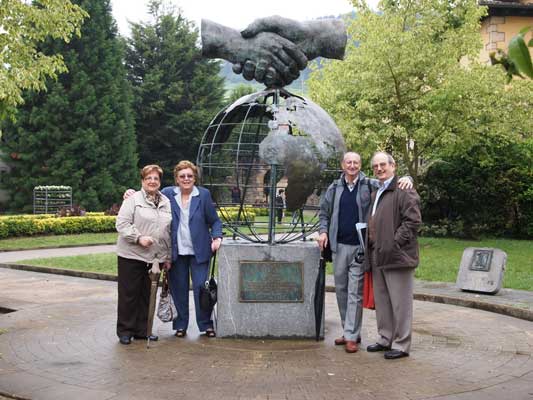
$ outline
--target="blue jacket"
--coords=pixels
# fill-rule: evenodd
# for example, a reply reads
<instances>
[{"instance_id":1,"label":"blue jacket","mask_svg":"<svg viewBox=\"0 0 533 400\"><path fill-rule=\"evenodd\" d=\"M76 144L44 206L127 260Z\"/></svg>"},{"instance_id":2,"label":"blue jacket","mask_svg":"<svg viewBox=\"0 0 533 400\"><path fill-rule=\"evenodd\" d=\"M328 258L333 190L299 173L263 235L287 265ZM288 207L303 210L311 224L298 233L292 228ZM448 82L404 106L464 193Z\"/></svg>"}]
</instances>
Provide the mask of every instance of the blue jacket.
<instances>
[{"instance_id":1,"label":"blue jacket","mask_svg":"<svg viewBox=\"0 0 533 400\"><path fill-rule=\"evenodd\" d=\"M197 263L208 263L211 256L211 242L213 238L222 237L222 223L218 216L209 191L201 187L197 187L200 195L191 197L189 217L189 225L193 247ZM175 198L176 190L176 186L170 186L162 189L162 193L170 200L172 213L171 234L172 262L176 262L178 257L178 250L177 235L180 218L180 208Z\"/></svg>"}]
</instances>

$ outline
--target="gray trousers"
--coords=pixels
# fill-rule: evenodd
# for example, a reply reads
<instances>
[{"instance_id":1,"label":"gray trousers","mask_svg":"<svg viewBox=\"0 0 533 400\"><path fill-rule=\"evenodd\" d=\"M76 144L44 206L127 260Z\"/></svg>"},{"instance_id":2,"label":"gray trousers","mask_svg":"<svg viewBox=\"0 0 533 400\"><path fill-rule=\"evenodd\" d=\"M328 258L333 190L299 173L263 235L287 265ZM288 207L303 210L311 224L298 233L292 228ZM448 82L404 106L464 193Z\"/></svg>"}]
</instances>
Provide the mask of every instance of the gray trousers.
<instances>
[{"instance_id":1,"label":"gray trousers","mask_svg":"<svg viewBox=\"0 0 533 400\"><path fill-rule=\"evenodd\" d=\"M412 324L413 314L413 304L414 268L401 268L391 269L373 268L372 272L373 276L373 285L375 304L378 333L378 343L384 346L390 346L394 349L409 353L411 345Z\"/></svg>"},{"instance_id":2,"label":"gray trousers","mask_svg":"<svg viewBox=\"0 0 533 400\"><path fill-rule=\"evenodd\" d=\"M363 284L364 273L361 264L355 262L355 256L360 246L347 245L339 243L336 250L332 255L333 261L335 288L338 307L344 332L345 339L355 341L361 336L361 330L363 310L362 304Z\"/></svg>"}]
</instances>

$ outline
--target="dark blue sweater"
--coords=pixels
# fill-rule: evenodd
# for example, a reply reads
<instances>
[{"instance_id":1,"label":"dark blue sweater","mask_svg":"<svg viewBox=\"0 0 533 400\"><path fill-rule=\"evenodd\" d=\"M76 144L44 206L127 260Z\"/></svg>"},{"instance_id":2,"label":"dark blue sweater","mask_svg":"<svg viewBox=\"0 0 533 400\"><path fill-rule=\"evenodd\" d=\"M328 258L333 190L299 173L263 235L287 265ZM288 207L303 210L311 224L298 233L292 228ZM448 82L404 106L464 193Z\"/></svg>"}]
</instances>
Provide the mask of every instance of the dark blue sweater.
<instances>
[{"instance_id":1,"label":"dark blue sweater","mask_svg":"<svg viewBox=\"0 0 533 400\"><path fill-rule=\"evenodd\" d=\"M345 183L345 186L340 199L339 206L337 243L352 245L359 245L359 240L355 226L358 221L359 223L358 206L356 201L358 189L358 185L350 192Z\"/></svg>"}]
</instances>

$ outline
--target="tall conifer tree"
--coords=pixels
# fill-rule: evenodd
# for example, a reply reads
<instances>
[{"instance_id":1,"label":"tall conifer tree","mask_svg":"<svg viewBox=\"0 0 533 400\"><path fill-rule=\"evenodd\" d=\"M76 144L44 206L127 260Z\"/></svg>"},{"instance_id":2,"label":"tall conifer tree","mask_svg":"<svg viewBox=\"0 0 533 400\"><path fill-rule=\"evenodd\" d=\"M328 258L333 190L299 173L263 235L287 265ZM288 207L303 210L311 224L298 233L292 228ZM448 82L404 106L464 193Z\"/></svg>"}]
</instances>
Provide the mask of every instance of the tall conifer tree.
<instances>
[{"instance_id":1,"label":"tall conifer tree","mask_svg":"<svg viewBox=\"0 0 533 400\"><path fill-rule=\"evenodd\" d=\"M182 159L195 160L201 138L210 121L222 106L224 93L223 79L218 76L220 67L218 62L203 59L198 45L198 29L180 13L175 11L161 0L152 0L149 5L150 13L154 19L148 23L131 23L132 37L128 40L127 61L129 77L134 89L137 140L139 147L140 164L159 163L165 170L165 184L173 181L171 171L173 166Z\"/></svg>"},{"instance_id":2,"label":"tall conifer tree","mask_svg":"<svg viewBox=\"0 0 533 400\"><path fill-rule=\"evenodd\" d=\"M137 183L137 157L132 106L131 87L126 77L126 70L123 64L124 46L117 34L116 24L111 15L110 0L74 0L90 15L81 29L82 37L67 44L57 41L47 43L41 51L62 54L69 72L61 75L58 80L47 82L47 92L27 94L24 106L19 109L16 122L5 126L1 150L13 169L5 179L4 188L10 191L11 199L9 207L15 210L27 210L32 207L32 187L40 185L72 185L74 202L90 210L101 210L120 200L123 190Z\"/></svg>"}]
</instances>

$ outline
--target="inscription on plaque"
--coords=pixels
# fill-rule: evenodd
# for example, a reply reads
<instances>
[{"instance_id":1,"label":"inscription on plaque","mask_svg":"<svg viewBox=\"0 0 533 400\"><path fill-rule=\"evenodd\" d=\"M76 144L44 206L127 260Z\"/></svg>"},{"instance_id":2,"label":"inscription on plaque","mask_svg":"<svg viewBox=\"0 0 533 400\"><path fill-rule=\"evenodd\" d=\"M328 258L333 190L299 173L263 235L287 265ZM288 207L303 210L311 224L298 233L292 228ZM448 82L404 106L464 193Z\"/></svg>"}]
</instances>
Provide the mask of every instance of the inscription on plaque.
<instances>
[{"instance_id":1,"label":"inscription on plaque","mask_svg":"<svg viewBox=\"0 0 533 400\"><path fill-rule=\"evenodd\" d=\"M492 260L493 252L492 250L475 250L473 255L471 264L469 269L475 271L481 271L488 272L490 269Z\"/></svg>"},{"instance_id":2,"label":"inscription on plaque","mask_svg":"<svg viewBox=\"0 0 533 400\"><path fill-rule=\"evenodd\" d=\"M272 262L240 261L240 277L239 300L242 302L303 302L303 262Z\"/></svg>"}]
</instances>

